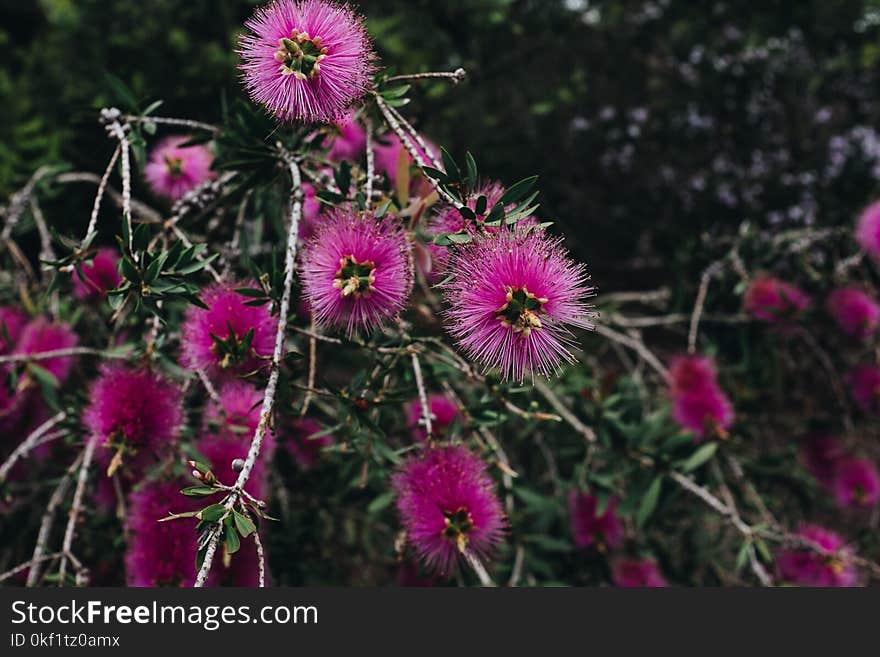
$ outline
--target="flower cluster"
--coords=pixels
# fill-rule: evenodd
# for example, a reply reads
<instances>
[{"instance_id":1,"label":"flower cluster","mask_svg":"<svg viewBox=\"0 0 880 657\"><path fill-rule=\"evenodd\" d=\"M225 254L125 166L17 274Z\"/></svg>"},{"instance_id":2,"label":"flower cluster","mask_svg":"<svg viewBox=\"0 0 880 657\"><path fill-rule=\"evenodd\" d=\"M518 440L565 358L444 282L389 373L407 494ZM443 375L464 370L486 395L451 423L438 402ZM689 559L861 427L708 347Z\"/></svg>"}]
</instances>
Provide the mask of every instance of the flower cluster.
<instances>
[{"instance_id":1,"label":"flower cluster","mask_svg":"<svg viewBox=\"0 0 880 657\"><path fill-rule=\"evenodd\" d=\"M732 424L734 417L733 408L729 400L719 386L715 366L709 357L690 356L677 358L672 364L669 371L670 387L670 394L673 404L673 417L682 428L693 433L698 440L714 437L723 437Z\"/></svg>"}]
</instances>

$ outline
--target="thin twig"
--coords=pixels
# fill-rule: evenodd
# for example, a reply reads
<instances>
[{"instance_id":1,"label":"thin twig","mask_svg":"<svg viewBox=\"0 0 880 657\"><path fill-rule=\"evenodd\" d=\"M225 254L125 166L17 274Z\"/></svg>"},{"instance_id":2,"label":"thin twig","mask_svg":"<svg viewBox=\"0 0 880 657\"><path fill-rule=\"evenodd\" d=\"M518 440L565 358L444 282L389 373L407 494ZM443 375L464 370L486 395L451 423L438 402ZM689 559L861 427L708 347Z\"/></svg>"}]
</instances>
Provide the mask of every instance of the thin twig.
<instances>
[{"instance_id":1,"label":"thin twig","mask_svg":"<svg viewBox=\"0 0 880 657\"><path fill-rule=\"evenodd\" d=\"M417 352L414 349L411 353L412 366L418 392L422 415L422 421L425 426L427 440L433 440L433 428L430 408L422 375L421 367Z\"/></svg>"},{"instance_id":2,"label":"thin twig","mask_svg":"<svg viewBox=\"0 0 880 657\"><path fill-rule=\"evenodd\" d=\"M82 355L94 355L109 359L120 359L127 360L132 358L132 351L110 351L87 347L70 347L60 349L31 353L19 353L0 356L0 364L24 362L35 362L49 359L75 356Z\"/></svg>"},{"instance_id":3,"label":"thin twig","mask_svg":"<svg viewBox=\"0 0 880 657\"><path fill-rule=\"evenodd\" d=\"M653 368L664 380L668 378L668 370L650 350L646 346L642 341L618 332L602 324L598 324L595 330L600 334L631 349L641 356L643 360Z\"/></svg>"},{"instance_id":4,"label":"thin twig","mask_svg":"<svg viewBox=\"0 0 880 657\"><path fill-rule=\"evenodd\" d=\"M66 413L61 411L39 426L23 441L16 447L0 468L0 482L5 480L9 472L18 460L36 446L39 440L55 426L66 418Z\"/></svg>"},{"instance_id":5,"label":"thin twig","mask_svg":"<svg viewBox=\"0 0 880 657\"><path fill-rule=\"evenodd\" d=\"M61 562L59 568L59 587L64 585L68 559L67 555L71 552L75 526L82 509L82 502L88 478L89 469L93 459L98 440L97 435L89 436L84 452L83 460L80 469L72 503L63 539Z\"/></svg>"},{"instance_id":6,"label":"thin twig","mask_svg":"<svg viewBox=\"0 0 880 657\"><path fill-rule=\"evenodd\" d=\"M455 84L460 82L466 78L466 72L464 68L459 68L454 71L450 72L443 71L408 74L392 76L387 78L386 82L407 81L412 80L435 79L448 79Z\"/></svg>"}]
</instances>

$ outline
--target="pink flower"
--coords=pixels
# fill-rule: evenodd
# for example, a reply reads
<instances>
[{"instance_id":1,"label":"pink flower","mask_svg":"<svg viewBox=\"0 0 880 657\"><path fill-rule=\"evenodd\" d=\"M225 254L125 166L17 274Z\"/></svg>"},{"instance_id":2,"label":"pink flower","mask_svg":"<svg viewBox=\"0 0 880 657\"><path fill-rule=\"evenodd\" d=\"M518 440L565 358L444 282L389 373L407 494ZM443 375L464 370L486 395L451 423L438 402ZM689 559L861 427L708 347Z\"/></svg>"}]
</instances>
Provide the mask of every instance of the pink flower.
<instances>
[{"instance_id":1,"label":"pink flower","mask_svg":"<svg viewBox=\"0 0 880 657\"><path fill-rule=\"evenodd\" d=\"M872 257L876 259L880 259L880 201L878 201L867 207L859 217L856 232L856 238L862 249Z\"/></svg>"},{"instance_id":2,"label":"pink flower","mask_svg":"<svg viewBox=\"0 0 880 657\"><path fill-rule=\"evenodd\" d=\"M197 535L194 530L195 522L187 518L158 522L172 512L178 513L198 510L204 500L182 496L179 491L190 484L179 480L154 480L145 482L131 493L128 502L126 522L129 541L125 556L125 562L128 586L137 587L180 586L191 586L195 579L195 565L197 550Z\"/></svg>"},{"instance_id":3,"label":"pink flower","mask_svg":"<svg viewBox=\"0 0 880 657\"><path fill-rule=\"evenodd\" d=\"M698 440L714 436L723 437L732 424L734 417L732 405L724 393L718 388L714 386L706 386L687 393L673 395L673 418L682 428L693 432Z\"/></svg>"},{"instance_id":4,"label":"pink flower","mask_svg":"<svg viewBox=\"0 0 880 657\"><path fill-rule=\"evenodd\" d=\"M777 553L776 560L781 576L786 580L801 585L820 587L850 587L858 585L858 574L855 566L851 560L852 553L840 536L831 531L815 525L803 525L796 534L819 547L819 551L807 547L782 550Z\"/></svg>"},{"instance_id":5,"label":"pink flower","mask_svg":"<svg viewBox=\"0 0 880 657\"><path fill-rule=\"evenodd\" d=\"M78 337L68 325L63 323L51 323L43 317L38 317L28 323L22 332L15 348L15 354L34 354L53 351L75 347L78 343ZM48 371L62 384L67 380L74 363L74 357L64 356L36 361L37 365Z\"/></svg>"},{"instance_id":6,"label":"pink flower","mask_svg":"<svg viewBox=\"0 0 880 657\"><path fill-rule=\"evenodd\" d=\"M7 306L0 306L0 355L4 355L10 352L20 337L23 329L27 321L27 315L21 310L15 307Z\"/></svg>"},{"instance_id":7,"label":"pink flower","mask_svg":"<svg viewBox=\"0 0 880 657\"><path fill-rule=\"evenodd\" d=\"M869 339L875 332L880 321L880 307L874 299L858 288L848 287L850 288L839 288L831 292L827 300L827 310L844 333L863 341Z\"/></svg>"},{"instance_id":8,"label":"pink flower","mask_svg":"<svg viewBox=\"0 0 880 657\"><path fill-rule=\"evenodd\" d=\"M880 368L872 365L856 366L846 377L853 397L858 405L864 412L875 414L880 413Z\"/></svg>"},{"instance_id":9,"label":"pink flower","mask_svg":"<svg viewBox=\"0 0 880 657\"><path fill-rule=\"evenodd\" d=\"M481 559L486 559L503 536L505 522L493 481L486 471L486 466L479 458L461 446L426 448L422 454L406 461L392 479L392 484L397 496L397 507L409 540L427 566L445 575L457 564L459 554L467 549Z\"/></svg>"},{"instance_id":10,"label":"pink flower","mask_svg":"<svg viewBox=\"0 0 880 657\"><path fill-rule=\"evenodd\" d=\"M128 473L137 477L159 459L177 439L183 417L180 389L158 374L142 368L134 369L121 364L104 365L89 392L89 403L83 413L83 425L109 449L98 458L101 463L110 463L110 454L118 453Z\"/></svg>"},{"instance_id":11,"label":"pink flower","mask_svg":"<svg viewBox=\"0 0 880 657\"><path fill-rule=\"evenodd\" d=\"M204 430L208 432L216 431L237 436L249 441L256 429L258 424L264 395L248 383L238 380L232 380L223 384L218 393L219 405L212 401L206 406L204 418Z\"/></svg>"},{"instance_id":12,"label":"pink flower","mask_svg":"<svg viewBox=\"0 0 880 657\"><path fill-rule=\"evenodd\" d=\"M284 437L287 450L302 470L309 470L315 466L319 459L323 450L336 442L335 436L331 433L325 433L325 427L312 418L305 417L296 419L285 426Z\"/></svg>"},{"instance_id":13,"label":"pink flower","mask_svg":"<svg viewBox=\"0 0 880 657\"><path fill-rule=\"evenodd\" d=\"M686 394L702 388L717 386L717 371L711 358L702 356L682 356L674 359L669 367L670 389L673 394Z\"/></svg>"},{"instance_id":14,"label":"pink flower","mask_svg":"<svg viewBox=\"0 0 880 657\"><path fill-rule=\"evenodd\" d=\"M203 145L183 146L190 138L186 136L172 136L161 140L153 149L149 161L143 171L148 184L155 195L175 201L194 188L215 177L215 173L211 169L213 156L209 148Z\"/></svg>"},{"instance_id":15,"label":"pink flower","mask_svg":"<svg viewBox=\"0 0 880 657\"><path fill-rule=\"evenodd\" d=\"M409 242L403 230L388 216L377 222L371 215L359 216L339 209L328 213L313 239L306 244L302 256L302 280L304 295L318 324L345 330L349 336L360 330L370 331L399 314L403 310L412 286L412 267L409 255Z\"/></svg>"},{"instance_id":16,"label":"pink flower","mask_svg":"<svg viewBox=\"0 0 880 657\"><path fill-rule=\"evenodd\" d=\"M354 118L353 113L349 115L337 124L338 134L332 137L327 155L329 160L337 162L345 160L358 162L364 156L366 148L366 133L362 126Z\"/></svg>"},{"instance_id":17,"label":"pink flower","mask_svg":"<svg viewBox=\"0 0 880 657\"><path fill-rule=\"evenodd\" d=\"M233 485L237 480L239 473L233 469L232 464L236 459L246 460L253 435L238 435L231 432L224 432L216 434L206 434L196 441L195 446L220 482L227 485ZM275 447L274 437L270 431L264 437L259 457L255 462L244 490L260 500L268 493L267 466L271 462Z\"/></svg>"},{"instance_id":18,"label":"pink flower","mask_svg":"<svg viewBox=\"0 0 880 657\"><path fill-rule=\"evenodd\" d=\"M880 474L874 464L868 460L852 457L845 457L838 460L835 465L831 482L831 489L839 506L844 507L856 507L869 508L874 506L880 499Z\"/></svg>"},{"instance_id":19,"label":"pink flower","mask_svg":"<svg viewBox=\"0 0 880 657\"><path fill-rule=\"evenodd\" d=\"M617 499L612 496L601 514L598 513L598 498L587 493L576 491L571 491L568 498L571 528L573 539L577 547L586 548L595 544L602 550L616 548L622 543L624 536L623 526L616 513Z\"/></svg>"},{"instance_id":20,"label":"pink flower","mask_svg":"<svg viewBox=\"0 0 880 657\"><path fill-rule=\"evenodd\" d=\"M284 121L333 122L342 118L350 107L365 94L371 83L375 57L362 19L348 6L325 0L277 0L258 9L244 25L252 32L242 36L239 42L239 53L242 58L243 83L252 100L266 107L269 112Z\"/></svg>"},{"instance_id":21,"label":"pink flower","mask_svg":"<svg viewBox=\"0 0 880 657\"><path fill-rule=\"evenodd\" d=\"M643 588L647 587L656 588L669 586L665 579L654 561L649 559L630 559L625 558L615 560L612 565L612 580L617 587L636 587Z\"/></svg>"},{"instance_id":22,"label":"pink flower","mask_svg":"<svg viewBox=\"0 0 880 657\"><path fill-rule=\"evenodd\" d=\"M494 235L476 235L470 243L454 249L449 268L456 276L441 287L448 307L445 316L448 331L467 356L481 362L486 370L498 369L503 379L521 380L536 373L549 377L565 361L574 361L569 349L574 339L568 327L592 328L590 318L595 316L584 300L595 292L584 267L570 260L559 239L548 237L543 231L513 228L500 231Z\"/></svg>"},{"instance_id":23,"label":"pink flower","mask_svg":"<svg viewBox=\"0 0 880 657\"><path fill-rule=\"evenodd\" d=\"M408 167L414 164L413 159L397 135L392 133L379 138L374 148L375 164L375 169L378 174L386 174L392 186L396 186L399 167ZM418 143L414 143L417 152L426 163L431 164L431 154L435 157L439 156L440 150L433 144L425 139L428 150L423 149Z\"/></svg>"},{"instance_id":24,"label":"pink flower","mask_svg":"<svg viewBox=\"0 0 880 657\"><path fill-rule=\"evenodd\" d=\"M204 290L201 297L208 309L190 306L187 310L182 329L181 341L182 345L181 364L192 370L204 369L215 375L225 372L243 374L258 368L263 360L270 358L274 347L275 326L268 306L247 306L249 299L234 290L242 284L213 284Z\"/></svg>"},{"instance_id":25,"label":"pink flower","mask_svg":"<svg viewBox=\"0 0 880 657\"><path fill-rule=\"evenodd\" d=\"M298 236L302 241L306 241L312 238L318 227L322 205L320 201L317 197L315 187L309 183L303 183L302 187L303 191L303 196L302 215L301 222L298 228Z\"/></svg>"},{"instance_id":26,"label":"pink flower","mask_svg":"<svg viewBox=\"0 0 880 657\"><path fill-rule=\"evenodd\" d=\"M452 423L460 418L459 410L456 404L446 396L441 394L433 394L428 396L428 404L432 422L432 429L434 437L443 437ZM417 398L408 403L406 407L407 419L407 424L414 438L421 441L427 439L427 432L424 423L421 401Z\"/></svg>"},{"instance_id":27,"label":"pink flower","mask_svg":"<svg viewBox=\"0 0 880 657\"><path fill-rule=\"evenodd\" d=\"M744 296L744 307L747 312L759 320L772 323L789 323L795 321L799 316L810 304L810 298L800 289L770 276L759 276L752 280Z\"/></svg>"},{"instance_id":28,"label":"pink flower","mask_svg":"<svg viewBox=\"0 0 880 657\"><path fill-rule=\"evenodd\" d=\"M808 439L800 451L807 470L823 485L829 486L833 479L835 467L840 459L846 455L838 439L832 436L816 436Z\"/></svg>"},{"instance_id":29,"label":"pink flower","mask_svg":"<svg viewBox=\"0 0 880 657\"><path fill-rule=\"evenodd\" d=\"M97 251L90 261L83 263L80 269L73 273L73 281L74 295L80 300L95 300L104 298L108 290L114 289L120 285L121 278L117 270L117 265L119 260L116 250L108 248L102 248Z\"/></svg>"}]
</instances>

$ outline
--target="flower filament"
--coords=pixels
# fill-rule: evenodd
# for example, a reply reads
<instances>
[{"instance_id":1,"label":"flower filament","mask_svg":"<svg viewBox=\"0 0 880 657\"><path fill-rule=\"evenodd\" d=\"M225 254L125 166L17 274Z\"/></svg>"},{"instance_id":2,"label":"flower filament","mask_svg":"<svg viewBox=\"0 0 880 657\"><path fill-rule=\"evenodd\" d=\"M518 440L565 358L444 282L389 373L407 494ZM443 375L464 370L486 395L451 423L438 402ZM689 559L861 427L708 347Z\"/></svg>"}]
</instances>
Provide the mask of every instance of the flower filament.
<instances>
[{"instance_id":1,"label":"flower filament","mask_svg":"<svg viewBox=\"0 0 880 657\"><path fill-rule=\"evenodd\" d=\"M466 508L461 507L452 512L444 511L445 521L445 526L441 534L447 539L456 543L456 545L460 552L464 551L467 545L468 539L467 534L474 526L472 516Z\"/></svg>"},{"instance_id":2,"label":"flower filament","mask_svg":"<svg viewBox=\"0 0 880 657\"><path fill-rule=\"evenodd\" d=\"M523 338L528 337L531 331L543 328L539 315L544 305L549 299L542 297L540 298L529 292L526 287L517 288L506 286L506 303L496 311L495 316L505 327L511 328L517 333L521 333Z\"/></svg>"},{"instance_id":3,"label":"flower filament","mask_svg":"<svg viewBox=\"0 0 880 657\"><path fill-rule=\"evenodd\" d=\"M293 75L300 80L312 79L320 72L320 61L326 58L328 49L321 45L321 36L311 38L307 32L300 32L294 28L291 33L290 38L281 38L278 42L279 46L274 55L276 61L280 63L279 71L284 75Z\"/></svg>"}]
</instances>

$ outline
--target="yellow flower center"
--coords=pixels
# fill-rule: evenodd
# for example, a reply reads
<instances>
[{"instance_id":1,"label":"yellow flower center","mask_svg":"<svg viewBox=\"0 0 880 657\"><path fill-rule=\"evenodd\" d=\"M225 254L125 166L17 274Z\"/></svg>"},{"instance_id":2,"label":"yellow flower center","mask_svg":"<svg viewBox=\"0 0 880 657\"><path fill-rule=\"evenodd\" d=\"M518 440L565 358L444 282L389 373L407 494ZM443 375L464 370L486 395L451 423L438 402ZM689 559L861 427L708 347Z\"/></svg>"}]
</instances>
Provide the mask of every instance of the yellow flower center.
<instances>
[{"instance_id":1,"label":"yellow flower center","mask_svg":"<svg viewBox=\"0 0 880 657\"><path fill-rule=\"evenodd\" d=\"M284 75L293 75L300 80L313 79L320 71L320 62L327 57L328 48L321 46L321 36L311 38L307 32L300 32L296 29L293 29L289 38L281 38L278 42L278 48L275 53L274 57L280 64L279 70Z\"/></svg>"}]
</instances>

